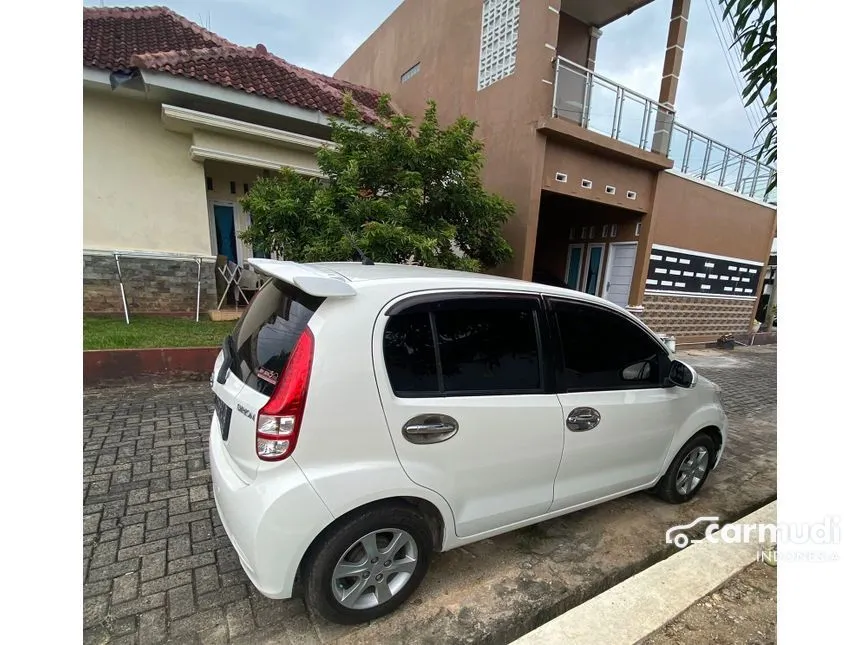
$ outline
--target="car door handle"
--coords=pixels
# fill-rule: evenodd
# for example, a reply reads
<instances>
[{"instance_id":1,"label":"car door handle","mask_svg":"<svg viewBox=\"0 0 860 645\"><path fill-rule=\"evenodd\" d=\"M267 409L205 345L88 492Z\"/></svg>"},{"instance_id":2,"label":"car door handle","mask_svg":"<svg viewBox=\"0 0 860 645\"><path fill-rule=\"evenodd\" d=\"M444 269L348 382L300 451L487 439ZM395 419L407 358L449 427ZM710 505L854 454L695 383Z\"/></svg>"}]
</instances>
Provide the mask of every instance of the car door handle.
<instances>
[{"instance_id":1,"label":"car door handle","mask_svg":"<svg viewBox=\"0 0 860 645\"><path fill-rule=\"evenodd\" d=\"M426 423L424 424L412 424L407 426L404 430L406 434L415 435L430 435L454 432L457 429L455 425L447 423Z\"/></svg>"},{"instance_id":2,"label":"car door handle","mask_svg":"<svg viewBox=\"0 0 860 645\"><path fill-rule=\"evenodd\" d=\"M412 418L404 424L402 431L404 438L413 443L418 444L438 443L451 438L457 433L459 427L457 421L448 415L440 414L423 414Z\"/></svg>"},{"instance_id":3,"label":"car door handle","mask_svg":"<svg viewBox=\"0 0 860 645\"><path fill-rule=\"evenodd\" d=\"M595 428L600 423L601 417L600 413L595 409L587 407L580 407L571 411L567 418L566 423L569 430L575 432L587 431Z\"/></svg>"}]
</instances>

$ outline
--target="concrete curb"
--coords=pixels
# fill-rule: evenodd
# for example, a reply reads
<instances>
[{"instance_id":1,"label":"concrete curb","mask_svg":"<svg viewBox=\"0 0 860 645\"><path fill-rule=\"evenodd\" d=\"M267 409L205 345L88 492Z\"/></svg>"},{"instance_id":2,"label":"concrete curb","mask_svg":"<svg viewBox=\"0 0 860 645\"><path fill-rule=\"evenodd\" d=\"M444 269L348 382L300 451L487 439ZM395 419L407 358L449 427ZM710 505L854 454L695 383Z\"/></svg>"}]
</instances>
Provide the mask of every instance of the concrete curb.
<instances>
[{"instance_id":1,"label":"concrete curb","mask_svg":"<svg viewBox=\"0 0 860 645\"><path fill-rule=\"evenodd\" d=\"M582 585L555 601L539 607L535 610L524 610L507 617L501 617L489 632L469 638L470 645L509 645L518 638L536 629L589 600L662 561L677 554L677 548L671 545L664 545L638 560L590 583ZM731 514L734 517L743 517L776 500L775 492L741 507ZM703 537L703 526L697 531L692 531L691 536L697 538Z\"/></svg>"},{"instance_id":2,"label":"concrete curb","mask_svg":"<svg viewBox=\"0 0 860 645\"><path fill-rule=\"evenodd\" d=\"M638 643L755 561L758 553L758 543L712 543L703 541L694 544L637 574L516 640L512 645L600 645L607 643L622 645ZM776 523L776 502L774 501L732 524Z\"/></svg>"},{"instance_id":3,"label":"concrete curb","mask_svg":"<svg viewBox=\"0 0 860 645\"><path fill-rule=\"evenodd\" d=\"M83 352L83 376L84 386L88 387L155 378L171 378L200 379L209 376L220 348L214 347L196 347L190 348L135 349L107 350L91 350Z\"/></svg>"}]
</instances>

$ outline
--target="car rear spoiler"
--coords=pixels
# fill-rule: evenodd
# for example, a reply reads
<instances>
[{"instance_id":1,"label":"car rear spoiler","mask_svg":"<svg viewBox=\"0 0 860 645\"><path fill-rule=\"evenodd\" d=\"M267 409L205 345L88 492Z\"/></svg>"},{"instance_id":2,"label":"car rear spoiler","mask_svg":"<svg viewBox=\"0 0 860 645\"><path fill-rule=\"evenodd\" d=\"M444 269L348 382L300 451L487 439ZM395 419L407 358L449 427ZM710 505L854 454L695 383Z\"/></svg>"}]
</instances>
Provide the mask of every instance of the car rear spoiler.
<instances>
[{"instance_id":1,"label":"car rear spoiler","mask_svg":"<svg viewBox=\"0 0 860 645\"><path fill-rule=\"evenodd\" d=\"M256 258L248 259L249 264L258 272L281 280L294 285L307 294L318 297L349 297L357 295L355 289L341 277L336 277L316 268L295 262Z\"/></svg>"}]
</instances>

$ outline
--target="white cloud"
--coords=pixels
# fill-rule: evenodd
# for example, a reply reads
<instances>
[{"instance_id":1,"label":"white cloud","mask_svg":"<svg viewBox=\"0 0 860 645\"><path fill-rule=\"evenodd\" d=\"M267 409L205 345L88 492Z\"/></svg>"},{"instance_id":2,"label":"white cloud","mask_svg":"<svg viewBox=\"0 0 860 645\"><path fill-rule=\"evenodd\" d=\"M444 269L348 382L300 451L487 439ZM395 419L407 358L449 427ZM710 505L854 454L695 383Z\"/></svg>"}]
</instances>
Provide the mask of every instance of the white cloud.
<instances>
[{"instance_id":1,"label":"white cloud","mask_svg":"<svg viewBox=\"0 0 860 645\"><path fill-rule=\"evenodd\" d=\"M749 123L708 11L706 0L692 0L684 54L675 104L678 121L722 143L740 150L748 150L752 145L754 128ZM606 27L598 45L596 71L653 99L659 98L659 93L672 0L656 0L650 4Z\"/></svg>"},{"instance_id":2,"label":"white cloud","mask_svg":"<svg viewBox=\"0 0 860 645\"><path fill-rule=\"evenodd\" d=\"M652 57L633 66L627 66L616 68L608 66L604 69L600 67L599 62L596 68L597 72L617 83L655 100L658 98L661 80L663 63L662 58Z\"/></svg>"},{"instance_id":3,"label":"white cloud","mask_svg":"<svg viewBox=\"0 0 860 645\"><path fill-rule=\"evenodd\" d=\"M327 48L313 57L295 59L289 62L332 76L340 66L359 46L364 41L359 35L353 32L342 32L328 39Z\"/></svg>"}]
</instances>

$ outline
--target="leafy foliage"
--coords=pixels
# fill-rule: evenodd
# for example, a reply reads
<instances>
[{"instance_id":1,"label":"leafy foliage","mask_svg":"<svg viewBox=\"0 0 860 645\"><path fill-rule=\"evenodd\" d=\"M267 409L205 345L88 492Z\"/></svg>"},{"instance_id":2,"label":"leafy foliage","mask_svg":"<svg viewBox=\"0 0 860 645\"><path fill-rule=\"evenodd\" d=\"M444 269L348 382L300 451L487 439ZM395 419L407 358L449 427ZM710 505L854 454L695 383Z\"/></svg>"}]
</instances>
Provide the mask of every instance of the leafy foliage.
<instances>
[{"instance_id":1,"label":"leafy foliage","mask_svg":"<svg viewBox=\"0 0 860 645\"><path fill-rule=\"evenodd\" d=\"M370 129L363 123L350 97L345 101L345 121L331 120L333 146L320 149L317 156L324 179L310 178L284 168L276 177L259 179L241 202L253 223L240 237L248 244L283 258L300 262L356 260L362 253L376 262L404 263L409 261L427 266L477 271L510 261L513 251L501 234L501 226L515 211L512 203L483 189L480 179L483 144L473 138L477 123L462 117L447 128L439 128L436 105L430 101L420 126L415 129L411 118L394 112L385 96L376 108L381 125Z\"/></svg>"},{"instance_id":2,"label":"leafy foliage","mask_svg":"<svg viewBox=\"0 0 860 645\"><path fill-rule=\"evenodd\" d=\"M746 81L743 95L746 107L761 97L764 107L765 114L755 136L756 140L765 135L756 158L772 166L777 161L777 58L776 47L777 39L776 0L719 0L724 6L724 19L730 17L734 27L735 45L739 47L744 64L740 70ZM775 173L767 189L768 194L777 186Z\"/></svg>"}]
</instances>

